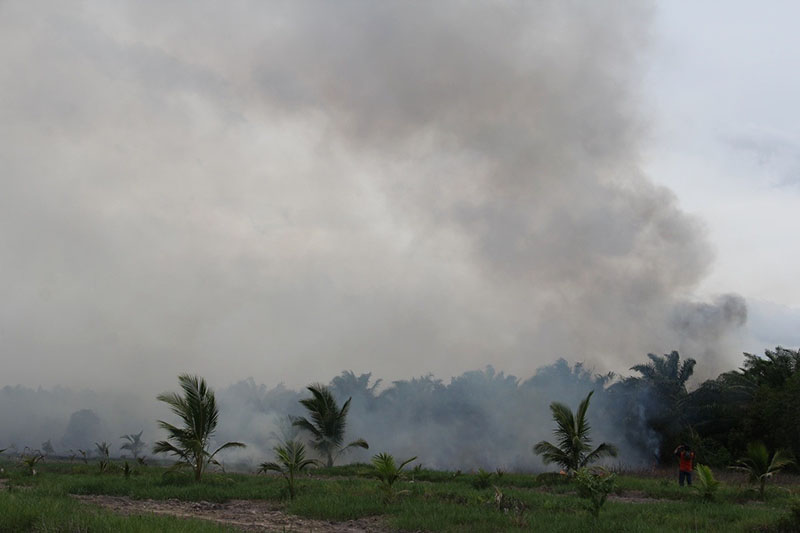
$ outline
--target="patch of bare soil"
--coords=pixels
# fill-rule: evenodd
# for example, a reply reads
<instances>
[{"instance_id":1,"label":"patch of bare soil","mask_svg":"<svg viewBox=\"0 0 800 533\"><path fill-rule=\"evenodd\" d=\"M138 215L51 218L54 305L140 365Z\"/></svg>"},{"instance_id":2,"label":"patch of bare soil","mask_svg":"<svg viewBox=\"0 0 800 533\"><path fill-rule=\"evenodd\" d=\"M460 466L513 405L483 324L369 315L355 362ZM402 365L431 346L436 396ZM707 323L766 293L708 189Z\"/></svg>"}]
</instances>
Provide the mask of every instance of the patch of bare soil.
<instances>
[{"instance_id":1,"label":"patch of bare soil","mask_svg":"<svg viewBox=\"0 0 800 533\"><path fill-rule=\"evenodd\" d=\"M233 500L223 503L201 502L190 502L175 500L136 500L126 497L99 495L73 495L81 502L98 505L119 514L125 515L150 514L167 515L182 518L193 518L206 520L245 531L296 531L326 533L389 532L381 517L370 517L342 522L309 519L290 515L282 511L274 504L262 501L246 500Z\"/></svg>"},{"instance_id":2,"label":"patch of bare soil","mask_svg":"<svg viewBox=\"0 0 800 533\"><path fill-rule=\"evenodd\" d=\"M612 501L624 503L640 503L638 504L650 503L665 502L671 500L660 498L654 498L647 496L643 491L629 491L619 494L609 494L608 501Z\"/></svg>"}]
</instances>

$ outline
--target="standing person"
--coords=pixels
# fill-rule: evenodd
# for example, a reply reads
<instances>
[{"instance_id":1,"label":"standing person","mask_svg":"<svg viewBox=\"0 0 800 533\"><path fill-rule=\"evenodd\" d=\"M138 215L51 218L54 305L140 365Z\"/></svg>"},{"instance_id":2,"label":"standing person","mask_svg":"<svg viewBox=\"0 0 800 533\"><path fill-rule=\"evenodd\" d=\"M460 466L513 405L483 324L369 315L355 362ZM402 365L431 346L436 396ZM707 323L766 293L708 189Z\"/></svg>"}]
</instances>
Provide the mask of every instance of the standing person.
<instances>
[{"instance_id":1,"label":"standing person","mask_svg":"<svg viewBox=\"0 0 800 533\"><path fill-rule=\"evenodd\" d=\"M695 454L690 447L684 444L680 444L675 450L673 454L679 458L679 485L683 487L685 479L688 486L692 486L692 473Z\"/></svg>"}]
</instances>

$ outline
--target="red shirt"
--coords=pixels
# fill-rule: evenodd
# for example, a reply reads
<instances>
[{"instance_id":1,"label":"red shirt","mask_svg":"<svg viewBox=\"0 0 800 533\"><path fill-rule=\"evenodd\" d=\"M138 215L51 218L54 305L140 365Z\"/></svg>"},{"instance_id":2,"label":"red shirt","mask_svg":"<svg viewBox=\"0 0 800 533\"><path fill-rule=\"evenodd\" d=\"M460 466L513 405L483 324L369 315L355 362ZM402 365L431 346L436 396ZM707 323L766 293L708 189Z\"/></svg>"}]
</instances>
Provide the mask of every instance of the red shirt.
<instances>
[{"instance_id":1,"label":"red shirt","mask_svg":"<svg viewBox=\"0 0 800 533\"><path fill-rule=\"evenodd\" d=\"M695 456L695 452L688 452L684 451L679 454L679 470L685 472L691 472L693 468L693 460Z\"/></svg>"}]
</instances>

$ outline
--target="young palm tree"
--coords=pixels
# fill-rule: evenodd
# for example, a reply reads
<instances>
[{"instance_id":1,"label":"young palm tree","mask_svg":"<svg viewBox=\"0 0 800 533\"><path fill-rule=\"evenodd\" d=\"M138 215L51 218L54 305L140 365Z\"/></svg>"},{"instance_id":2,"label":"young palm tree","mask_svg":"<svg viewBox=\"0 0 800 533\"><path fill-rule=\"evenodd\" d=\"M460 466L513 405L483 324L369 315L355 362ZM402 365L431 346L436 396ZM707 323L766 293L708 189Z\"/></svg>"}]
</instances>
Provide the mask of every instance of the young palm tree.
<instances>
[{"instance_id":1,"label":"young palm tree","mask_svg":"<svg viewBox=\"0 0 800 533\"><path fill-rule=\"evenodd\" d=\"M697 483L693 485L694 489L700 493L704 501L710 502L714 499L714 495L719 487L720 482L714 478L714 474L708 466L704 465L698 464L696 468L697 472Z\"/></svg>"},{"instance_id":2,"label":"young palm tree","mask_svg":"<svg viewBox=\"0 0 800 533\"><path fill-rule=\"evenodd\" d=\"M51 455L55 455L55 451L50 439L49 438L46 442L42 443L42 451L45 456Z\"/></svg>"},{"instance_id":3,"label":"young palm tree","mask_svg":"<svg viewBox=\"0 0 800 533\"><path fill-rule=\"evenodd\" d=\"M167 440L155 442L153 453L169 453L179 458L173 468L189 467L193 469L196 481L200 482L204 471L209 463L218 464L214 459L217 453L227 448L246 446L241 442L228 442L216 449L213 453L209 453L209 446L218 424L219 412L216 405L214 393L207 385L204 379L183 373L178 379L183 392L183 396L176 393L166 393L159 395L157 399L168 404L173 412L183 421L182 429L159 419L159 426L169 433Z\"/></svg>"},{"instance_id":4,"label":"young palm tree","mask_svg":"<svg viewBox=\"0 0 800 533\"><path fill-rule=\"evenodd\" d=\"M143 430L136 434L130 434L119 437L128 441L120 447L123 450L127 450L131 452L134 459L138 459L140 451L144 448L145 444L142 440L141 437L143 433Z\"/></svg>"},{"instance_id":5,"label":"young palm tree","mask_svg":"<svg viewBox=\"0 0 800 533\"><path fill-rule=\"evenodd\" d=\"M730 468L748 473L750 483L759 483L759 495L762 500L764 497L766 480L776 474L784 467L793 463L789 453L782 450L777 450L771 457L765 445L760 442L748 444L746 457L739 460L737 465Z\"/></svg>"},{"instance_id":6,"label":"young palm tree","mask_svg":"<svg viewBox=\"0 0 800 533\"><path fill-rule=\"evenodd\" d=\"M109 469L110 463L110 448L109 444L105 440L101 443L95 443L97 450L99 463L98 464L101 473L105 473Z\"/></svg>"},{"instance_id":7,"label":"young palm tree","mask_svg":"<svg viewBox=\"0 0 800 533\"><path fill-rule=\"evenodd\" d=\"M542 455L542 459L545 464L556 463L563 467L568 473L573 474L579 469L605 456L616 457L618 452L614 445L604 442L590 452L591 446L591 440L589 436L590 428L586 416L591 397L595 391L591 391L580 404L575 415L567 405L556 402L550 404L553 418L557 426L553 433L558 439L557 445L544 441L537 443L533 449L535 454Z\"/></svg>"},{"instance_id":8,"label":"young palm tree","mask_svg":"<svg viewBox=\"0 0 800 533\"><path fill-rule=\"evenodd\" d=\"M21 462L27 466L30 475L36 475L37 473L35 466L38 462L44 460L45 456L37 450L30 455L27 455L24 451L20 458Z\"/></svg>"},{"instance_id":9,"label":"young palm tree","mask_svg":"<svg viewBox=\"0 0 800 533\"><path fill-rule=\"evenodd\" d=\"M360 447L368 450L368 443L363 439L358 439L343 446L347 415L352 397L348 399L340 409L332 393L328 387L320 384L315 384L307 387L313 396L299 401L308 411L310 420L304 417L294 418L293 425L310 432L313 437L313 447L327 458L327 467L332 467L336 458L352 447Z\"/></svg>"},{"instance_id":10,"label":"young palm tree","mask_svg":"<svg viewBox=\"0 0 800 533\"><path fill-rule=\"evenodd\" d=\"M264 473L271 471L278 472L283 476L287 483L291 501L295 498L296 490L295 479L296 475L300 473L309 466L317 465L317 461L312 459L306 459L305 453L305 446L299 442L294 440L290 440L273 448L277 462L265 462L260 465L259 472Z\"/></svg>"},{"instance_id":11,"label":"young palm tree","mask_svg":"<svg viewBox=\"0 0 800 533\"><path fill-rule=\"evenodd\" d=\"M418 458L415 456L406 460L397 465L393 456L387 453L380 453L372 457L372 462L375 474L381 482L381 488L384 493L384 500L387 504L395 496L394 483L402 478L404 467Z\"/></svg>"}]
</instances>

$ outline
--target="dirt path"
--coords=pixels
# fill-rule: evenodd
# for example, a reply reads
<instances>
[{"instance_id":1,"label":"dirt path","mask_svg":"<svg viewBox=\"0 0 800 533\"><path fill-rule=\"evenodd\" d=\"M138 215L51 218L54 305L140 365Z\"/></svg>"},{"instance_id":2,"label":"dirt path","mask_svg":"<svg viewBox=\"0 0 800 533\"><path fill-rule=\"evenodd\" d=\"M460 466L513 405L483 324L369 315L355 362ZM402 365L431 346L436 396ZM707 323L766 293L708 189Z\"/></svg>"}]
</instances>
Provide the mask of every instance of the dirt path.
<instances>
[{"instance_id":1,"label":"dirt path","mask_svg":"<svg viewBox=\"0 0 800 533\"><path fill-rule=\"evenodd\" d=\"M149 514L168 515L183 518L194 518L212 521L222 525L246 531L262 531L336 533L385 532L389 531L381 517L370 517L343 522L335 522L303 518L287 514L268 502L252 500L233 500L223 503L201 502L190 502L175 500L135 500L130 498L101 495L73 495L79 501L100 506L122 515Z\"/></svg>"}]
</instances>

